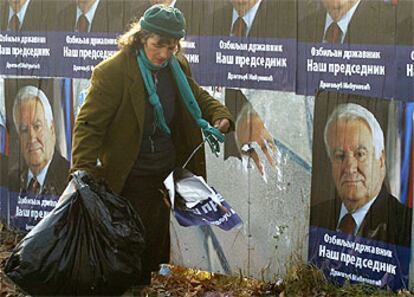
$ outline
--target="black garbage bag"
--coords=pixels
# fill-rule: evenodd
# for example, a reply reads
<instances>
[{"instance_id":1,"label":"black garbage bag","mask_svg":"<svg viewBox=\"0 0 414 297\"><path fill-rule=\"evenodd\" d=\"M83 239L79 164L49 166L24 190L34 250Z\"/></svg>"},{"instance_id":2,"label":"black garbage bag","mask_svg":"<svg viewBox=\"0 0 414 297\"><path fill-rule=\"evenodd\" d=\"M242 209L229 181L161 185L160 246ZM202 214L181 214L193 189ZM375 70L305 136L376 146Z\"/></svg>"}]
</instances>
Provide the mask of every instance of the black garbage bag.
<instances>
[{"instance_id":1,"label":"black garbage bag","mask_svg":"<svg viewBox=\"0 0 414 297\"><path fill-rule=\"evenodd\" d=\"M96 296L120 295L138 280L141 269L141 260L140 256L144 247L144 230L141 220L129 202L124 198L110 192L103 183L94 181L82 171L77 171L72 175L72 179L62 195L55 209L30 231L16 247L6 264L5 269L6 274L19 286L28 293L35 296L53 295Z\"/></svg>"}]
</instances>

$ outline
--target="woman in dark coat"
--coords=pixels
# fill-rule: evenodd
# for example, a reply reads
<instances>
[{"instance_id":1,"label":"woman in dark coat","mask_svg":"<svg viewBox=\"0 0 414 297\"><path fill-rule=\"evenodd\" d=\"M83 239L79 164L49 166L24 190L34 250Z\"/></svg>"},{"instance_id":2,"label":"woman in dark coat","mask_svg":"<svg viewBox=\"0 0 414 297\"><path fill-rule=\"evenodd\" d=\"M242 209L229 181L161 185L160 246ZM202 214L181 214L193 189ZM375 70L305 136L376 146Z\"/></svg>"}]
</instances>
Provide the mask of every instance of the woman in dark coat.
<instances>
[{"instance_id":1,"label":"woman in dark coat","mask_svg":"<svg viewBox=\"0 0 414 297\"><path fill-rule=\"evenodd\" d=\"M89 91L77 117L73 133L72 171L85 170L94 177L104 179L112 190L129 199L140 215L146 229L146 247L143 254L143 274L138 284L145 285L150 283L151 271L157 270L160 263L168 263L170 254L169 211L162 198L163 180L176 167L182 166L190 154L202 141L201 129L205 136L211 135L212 139L222 139L223 134L234 127L229 110L213 98L192 79L188 62L180 52L179 40L185 35L185 20L179 9L158 5L148 8L138 23L134 24L118 41L120 51L94 68ZM200 150L186 167L198 175L205 176L205 164L204 151Z\"/></svg>"}]
</instances>

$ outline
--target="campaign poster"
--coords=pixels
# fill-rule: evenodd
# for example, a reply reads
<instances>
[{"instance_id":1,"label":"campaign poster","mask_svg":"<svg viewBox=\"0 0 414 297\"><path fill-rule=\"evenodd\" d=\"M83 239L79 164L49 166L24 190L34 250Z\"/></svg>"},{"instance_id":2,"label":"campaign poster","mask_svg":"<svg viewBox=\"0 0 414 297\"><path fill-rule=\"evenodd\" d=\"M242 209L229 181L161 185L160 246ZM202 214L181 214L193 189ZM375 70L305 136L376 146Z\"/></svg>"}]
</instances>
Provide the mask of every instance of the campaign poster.
<instances>
[{"instance_id":1,"label":"campaign poster","mask_svg":"<svg viewBox=\"0 0 414 297\"><path fill-rule=\"evenodd\" d=\"M395 290L408 287L411 244L412 207L412 196L405 191L409 173L405 168L412 160L412 133L413 111L411 103L400 102L334 92L320 91L316 96L315 108L310 223L309 246L309 261L321 269L329 279L341 284L347 281L354 283L362 283L384 288L389 287ZM409 142L410 146L405 146L403 142Z\"/></svg>"},{"instance_id":2,"label":"campaign poster","mask_svg":"<svg viewBox=\"0 0 414 297\"><path fill-rule=\"evenodd\" d=\"M68 180L69 162L67 148L70 144L71 134L66 133L71 124L64 115L71 112L66 112L67 102L71 97L66 99L64 89L65 85L63 80L55 79L5 79L5 102L9 133L10 133L8 164L8 170L5 176L7 189L7 195L2 196L2 207L6 208L7 220L10 224L27 231L32 228L55 207L60 195L66 186Z\"/></svg>"}]
</instances>

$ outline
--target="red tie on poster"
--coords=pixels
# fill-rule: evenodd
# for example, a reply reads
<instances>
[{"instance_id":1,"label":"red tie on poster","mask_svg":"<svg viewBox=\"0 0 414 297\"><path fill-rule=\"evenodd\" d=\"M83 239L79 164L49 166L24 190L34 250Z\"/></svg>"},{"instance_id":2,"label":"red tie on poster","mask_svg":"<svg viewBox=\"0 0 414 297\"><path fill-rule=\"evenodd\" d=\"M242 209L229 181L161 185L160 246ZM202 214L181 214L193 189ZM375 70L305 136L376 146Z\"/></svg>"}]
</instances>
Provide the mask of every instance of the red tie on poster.
<instances>
[{"instance_id":1,"label":"red tie on poster","mask_svg":"<svg viewBox=\"0 0 414 297\"><path fill-rule=\"evenodd\" d=\"M353 234L354 230L356 226L356 222L355 221L350 213L347 213L341 220L339 226L339 230L345 233L350 235Z\"/></svg>"},{"instance_id":2,"label":"red tie on poster","mask_svg":"<svg viewBox=\"0 0 414 297\"><path fill-rule=\"evenodd\" d=\"M80 32L88 32L89 30L89 22L85 15L83 14L78 18L77 27L77 31Z\"/></svg>"},{"instance_id":3,"label":"red tie on poster","mask_svg":"<svg viewBox=\"0 0 414 297\"><path fill-rule=\"evenodd\" d=\"M39 183L35 177L31 177L33 178L30 181L29 186L28 188L30 192L34 194L38 194L40 191L40 185Z\"/></svg>"},{"instance_id":4,"label":"red tie on poster","mask_svg":"<svg viewBox=\"0 0 414 297\"><path fill-rule=\"evenodd\" d=\"M243 18L239 16L233 25L232 34L234 36L241 37L245 37L247 32L247 26Z\"/></svg>"},{"instance_id":5,"label":"red tie on poster","mask_svg":"<svg viewBox=\"0 0 414 297\"><path fill-rule=\"evenodd\" d=\"M341 43L342 39L342 31L336 22L333 22L328 28L328 29L326 32L326 38L325 38L328 43Z\"/></svg>"},{"instance_id":6,"label":"red tie on poster","mask_svg":"<svg viewBox=\"0 0 414 297\"><path fill-rule=\"evenodd\" d=\"M18 17L15 13L10 20L8 26L9 30L10 30L14 32L18 32L20 29L20 22Z\"/></svg>"}]
</instances>

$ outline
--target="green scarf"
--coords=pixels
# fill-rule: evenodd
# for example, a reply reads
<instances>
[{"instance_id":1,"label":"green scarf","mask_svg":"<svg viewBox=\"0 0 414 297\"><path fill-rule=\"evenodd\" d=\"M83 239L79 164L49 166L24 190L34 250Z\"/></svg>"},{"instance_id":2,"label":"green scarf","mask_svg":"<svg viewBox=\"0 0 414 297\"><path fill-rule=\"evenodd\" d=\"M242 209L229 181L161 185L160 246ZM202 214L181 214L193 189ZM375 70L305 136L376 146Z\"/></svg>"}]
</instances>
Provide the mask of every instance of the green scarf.
<instances>
[{"instance_id":1,"label":"green scarf","mask_svg":"<svg viewBox=\"0 0 414 297\"><path fill-rule=\"evenodd\" d=\"M168 134L172 134L165 120L162 106L159 98L156 92L156 88L153 81L151 71L157 71L169 65L181 96L187 109L190 113L198 125L202 130L205 137L212 151L217 156L220 150L219 143L224 141L224 135L217 129L209 125L207 121L202 118L201 111L191 89L185 74L175 56L173 54L170 59L166 61L161 65L154 65L147 58L143 49L141 49L137 55L137 60L141 74L143 78L146 89L149 95L149 101L154 109L154 120L157 127Z\"/></svg>"}]
</instances>

